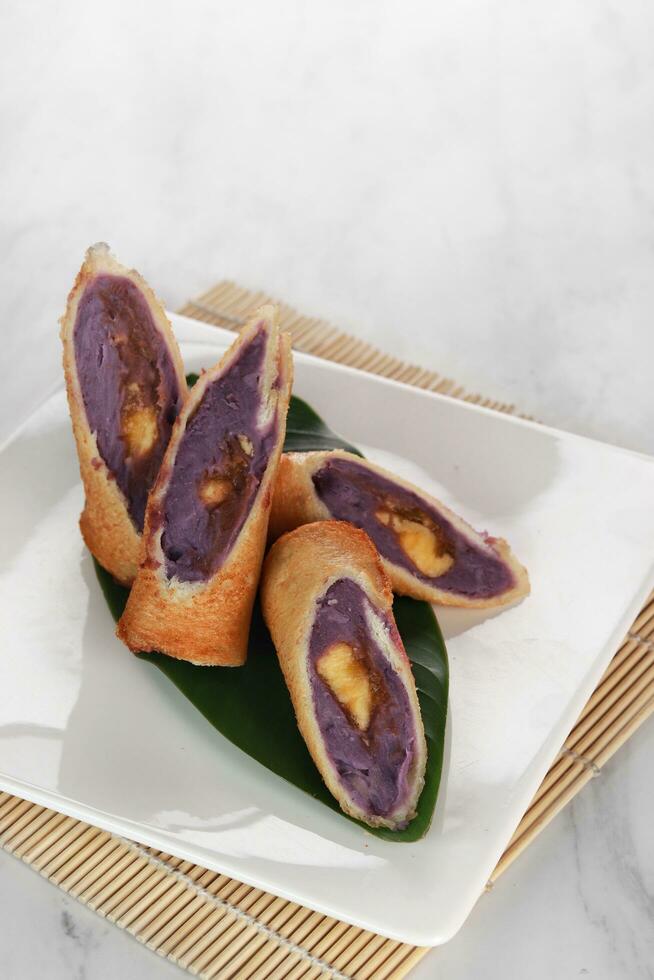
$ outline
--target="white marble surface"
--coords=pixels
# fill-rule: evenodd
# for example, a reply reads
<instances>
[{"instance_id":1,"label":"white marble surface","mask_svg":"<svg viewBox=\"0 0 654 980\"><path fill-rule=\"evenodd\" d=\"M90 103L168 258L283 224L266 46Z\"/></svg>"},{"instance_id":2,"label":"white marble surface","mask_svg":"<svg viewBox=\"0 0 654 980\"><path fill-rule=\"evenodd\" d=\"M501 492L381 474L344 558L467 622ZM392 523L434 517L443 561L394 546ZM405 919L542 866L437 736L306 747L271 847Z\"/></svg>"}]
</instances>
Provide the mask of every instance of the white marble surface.
<instances>
[{"instance_id":1,"label":"white marble surface","mask_svg":"<svg viewBox=\"0 0 654 980\"><path fill-rule=\"evenodd\" d=\"M0 131L2 135L0 251L3 360L0 437L8 432L58 378L59 350L55 323L86 244L104 238L124 260L139 267L172 308L224 275L273 292L401 356L416 360L561 426L654 454L654 401L651 394L654 291L654 67L651 54L654 9L643 2L442 2L240 2L168 4L118 0L102 7L77 0L47 6L7 0L0 11ZM652 897L654 882L651 764L654 728L650 723L480 903L458 938L426 958L415 977L643 978L653 976ZM6 856L0 854L0 958L7 977L163 977L177 972Z\"/></svg>"}]
</instances>

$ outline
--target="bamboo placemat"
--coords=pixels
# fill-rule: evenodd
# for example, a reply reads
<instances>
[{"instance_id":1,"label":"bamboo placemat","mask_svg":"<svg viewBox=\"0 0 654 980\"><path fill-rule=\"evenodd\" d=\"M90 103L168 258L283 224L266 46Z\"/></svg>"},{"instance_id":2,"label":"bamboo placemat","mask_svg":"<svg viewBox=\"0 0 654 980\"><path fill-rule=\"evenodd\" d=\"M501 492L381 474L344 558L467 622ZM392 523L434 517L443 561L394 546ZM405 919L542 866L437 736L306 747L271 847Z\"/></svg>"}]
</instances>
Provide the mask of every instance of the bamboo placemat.
<instances>
[{"instance_id":1,"label":"bamboo placemat","mask_svg":"<svg viewBox=\"0 0 654 980\"><path fill-rule=\"evenodd\" d=\"M7 793L0 793L0 844L58 886L153 949L198 977L225 980L312 980L317 977L335 977L344 980L401 980L428 950L393 941L320 914L181 859L122 838ZM489 887L555 816L654 711L654 592L630 629L533 800L489 880ZM291 333L296 349L510 414L513 406L466 392L446 377L391 357L317 319L301 316L288 306L280 305L282 327ZM207 323L238 329L249 311L271 298L224 281L179 311Z\"/></svg>"}]
</instances>

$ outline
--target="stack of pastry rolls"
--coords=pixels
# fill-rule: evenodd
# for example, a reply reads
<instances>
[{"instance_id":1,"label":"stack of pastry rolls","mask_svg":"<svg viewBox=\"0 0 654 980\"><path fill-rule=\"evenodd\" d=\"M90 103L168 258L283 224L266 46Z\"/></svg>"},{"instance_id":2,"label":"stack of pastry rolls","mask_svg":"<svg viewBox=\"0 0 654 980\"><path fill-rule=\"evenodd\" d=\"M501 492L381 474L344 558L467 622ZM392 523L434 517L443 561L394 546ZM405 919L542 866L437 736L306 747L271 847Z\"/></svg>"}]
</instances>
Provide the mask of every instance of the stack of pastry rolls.
<instances>
[{"instance_id":1,"label":"stack of pastry rolls","mask_svg":"<svg viewBox=\"0 0 654 980\"><path fill-rule=\"evenodd\" d=\"M527 574L504 541L477 532L437 500L369 462L341 451L282 454L293 373L290 340L279 328L276 307L265 306L256 311L223 357L188 391L179 350L162 306L139 274L120 265L104 244L90 248L72 289L61 324L67 392L86 500L79 527L96 560L131 591L116 633L132 651L156 651L203 666L239 666L246 661L252 607L260 584L263 613L276 649L301 732L326 785L346 813L375 827L402 828L413 817L424 781L426 745L414 678L392 614L392 590L432 602L481 608L512 602L529 592Z\"/></svg>"}]
</instances>

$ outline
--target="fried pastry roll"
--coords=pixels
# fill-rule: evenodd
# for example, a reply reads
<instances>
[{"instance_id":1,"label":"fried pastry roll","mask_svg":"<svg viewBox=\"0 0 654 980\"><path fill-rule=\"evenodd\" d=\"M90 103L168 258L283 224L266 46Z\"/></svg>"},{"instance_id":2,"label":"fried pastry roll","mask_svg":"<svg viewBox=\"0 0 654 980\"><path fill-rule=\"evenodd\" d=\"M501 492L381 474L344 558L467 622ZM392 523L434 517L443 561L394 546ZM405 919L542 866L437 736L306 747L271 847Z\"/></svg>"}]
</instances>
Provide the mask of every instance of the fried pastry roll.
<instances>
[{"instance_id":1,"label":"fried pastry roll","mask_svg":"<svg viewBox=\"0 0 654 980\"><path fill-rule=\"evenodd\" d=\"M188 393L180 354L168 320L159 301L139 274L120 265L103 243L90 248L70 294L61 324L63 359L69 405L85 493L85 505L80 520L81 533L92 554L121 584L130 585L138 567L147 495L156 478L176 418Z\"/></svg>"},{"instance_id":2,"label":"fried pastry roll","mask_svg":"<svg viewBox=\"0 0 654 980\"><path fill-rule=\"evenodd\" d=\"M378 550L395 592L438 604L479 608L504 605L527 595L530 587L527 571L516 559L506 541L477 532L442 503L407 482L376 465L347 452L337 450L328 452L289 453L282 456L270 520L270 536L273 540L281 534L308 522L333 519L346 521L367 532Z\"/></svg>"},{"instance_id":3,"label":"fried pastry roll","mask_svg":"<svg viewBox=\"0 0 654 980\"><path fill-rule=\"evenodd\" d=\"M144 528L144 558L116 632L133 651L158 651L196 664L238 666L246 660L249 625L263 557L274 482L285 435L286 418L292 380L292 367L289 336L278 332L276 307L266 306L259 309L217 365L197 380L175 425L158 478L149 498Z\"/></svg>"},{"instance_id":4,"label":"fried pastry roll","mask_svg":"<svg viewBox=\"0 0 654 980\"><path fill-rule=\"evenodd\" d=\"M262 580L262 607L290 693L299 728L325 784L346 813L370 825L400 829L413 817L424 782L427 749L412 669L393 618L391 587L375 548L365 533L344 522L327 521L304 525L277 540L266 558Z\"/></svg>"}]
</instances>

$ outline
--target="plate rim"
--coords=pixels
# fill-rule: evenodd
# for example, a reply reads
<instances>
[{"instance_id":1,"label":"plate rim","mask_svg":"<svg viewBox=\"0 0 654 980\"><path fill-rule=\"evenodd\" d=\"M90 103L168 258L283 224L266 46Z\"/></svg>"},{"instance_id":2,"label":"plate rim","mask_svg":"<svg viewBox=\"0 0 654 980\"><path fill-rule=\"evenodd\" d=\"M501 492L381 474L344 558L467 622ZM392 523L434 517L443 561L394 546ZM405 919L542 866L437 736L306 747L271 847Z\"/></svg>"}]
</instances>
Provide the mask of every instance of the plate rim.
<instances>
[{"instance_id":1,"label":"plate rim","mask_svg":"<svg viewBox=\"0 0 654 980\"><path fill-rule=\"evenodd\" d=\"M477 899L467 904L463 915L440 922L427 932L403 926L397 931L386 923L381 926L364 913L355 917L334 909L334 905L306 898L294 890L286 889L275 882L230 866L229 855L221 855L218 864L210 853L165 831L112 814L0 772L0 787L31 802L49 807L121 837L136 831L139 842L170 852L171 843L179 856L227 874L247 884L264 889L289 901L298 902L325 915L334 916L349 924L387 936L394 940L420 946L434 946L448 941L465 921ZM517 425L540 432L552 433L561 438L591 444L595 449L625 454L647 465L654 463L654 457L592 438L521 418L388 378L296 350L295 355L304 361L319 363L322 368L359 376L427 398L435 398L459 409L492 416L496 422ZM614 629L601 657L597 657L582 683L578 685L573 700L580 712L654 583L654 560L639 589ZM206 340L179 339L181 345L222 348L233 340L234 332L175 314L169 314L173 322L184 321L206 333ZM52 397L60 394L64 386L61 379L6 438L0 446L0 460L5 450L19 438L23 430ZM536 767L526 785L534 784L534 792L556 756L556 752L551 756L547 753L541 767ZM550 735L560 727L563 723L551 729ZM508 838L497 856L501 856Z\"/></svg>"}]
</instances>

